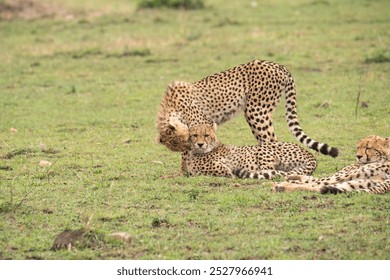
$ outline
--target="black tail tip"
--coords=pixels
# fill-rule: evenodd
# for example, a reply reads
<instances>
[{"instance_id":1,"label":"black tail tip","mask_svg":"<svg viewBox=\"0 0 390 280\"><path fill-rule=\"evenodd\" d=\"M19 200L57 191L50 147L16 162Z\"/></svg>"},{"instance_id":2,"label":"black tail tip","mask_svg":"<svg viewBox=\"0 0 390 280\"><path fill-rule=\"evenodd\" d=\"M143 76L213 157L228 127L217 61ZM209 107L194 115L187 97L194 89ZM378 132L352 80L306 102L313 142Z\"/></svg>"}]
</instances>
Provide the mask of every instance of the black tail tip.
<instances>
[{"instance_id":1,"label":"black tail tip","mask_svg":"<svg viewBox=\"0 0 390 280\"><path fill-rule=\"evenodd\" d=\"M334 157L334 158L338 156L339 154L338 149L333 147L330 147L326 144L324 144L318 151L318 149L316 150L325 155L328 155ZM314 145L313 148L315 149Z\"/></svg>"},{"instance_id":2,"label":"black tail tip","mask_svg":"<svg viewBox=\"0 0 390 280\"><path fill-rule=\"evenodd\" d=\"M240 178L241 178L243 174L240 172L244 169L240 168L237 168L233 169L232 173L236 176Z\"/></svg>"},{"instance_id":3,"label":"black tail tip","mask_svg":"<svg viewBox=\"0 0 390 280\"><path fill-rule=\"evenodd\" d=\"M339 152L337 148L333 148L333 146L330 150L329 155L334 158L336 158L339 154Z\"/></svg>"},{"instance_id":4,"label":"black tail tip","mask_svg":"<svg viewBox=\"0 0 390 280\"><path fill-rule=\"evenodd\" d=\"M334 187L324 186L322 188L321 186L320 193L323 194L328 194L326 193L335 194L341 193L344 192Z\"/></svg>"}]
</instances>

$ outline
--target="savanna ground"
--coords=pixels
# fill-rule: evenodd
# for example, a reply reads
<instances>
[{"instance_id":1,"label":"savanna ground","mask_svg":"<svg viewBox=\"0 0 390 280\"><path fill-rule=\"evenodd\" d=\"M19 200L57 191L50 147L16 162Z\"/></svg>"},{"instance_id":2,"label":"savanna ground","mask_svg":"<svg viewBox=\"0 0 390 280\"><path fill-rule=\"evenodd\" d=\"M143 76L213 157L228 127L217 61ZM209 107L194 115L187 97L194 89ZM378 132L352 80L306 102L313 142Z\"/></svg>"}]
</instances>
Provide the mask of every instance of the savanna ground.
<instances>
[{"instance_id":1,"label":"savanna ground","mask_svg":"<svg viewBox=\"0 0 390 280\"><path fill-rule=\"evenodd\" d=\"M155 143L155 116L163 93L168 83L174 80L195 81L205 76L257 58L271 60L287 66L295 78L298 91L298 112L302 127L312 137L338 147L341 153L336 159L319 155L316 176L328 175L353 162L356 141L371 134L389 136L390 120L390 32L389 1L350 0L246 1L207 0L203 9L139 9L136 1L20 0L16 1L0 0L0 259L390 259L389 195L345 194L336 196L307 193L270 193L270 182L206 177L168 177L179 171L180 156ZM218 130L220 141L238 145L257 144L241 114ZM57 235L67 229L84 231L85 240L68 249L51 250ZM287 129L282 101L274 118L278 140L297 142ZM128 237L118 240L109 236L113 232L126 232Z\"/></svg>"}]
</instances>

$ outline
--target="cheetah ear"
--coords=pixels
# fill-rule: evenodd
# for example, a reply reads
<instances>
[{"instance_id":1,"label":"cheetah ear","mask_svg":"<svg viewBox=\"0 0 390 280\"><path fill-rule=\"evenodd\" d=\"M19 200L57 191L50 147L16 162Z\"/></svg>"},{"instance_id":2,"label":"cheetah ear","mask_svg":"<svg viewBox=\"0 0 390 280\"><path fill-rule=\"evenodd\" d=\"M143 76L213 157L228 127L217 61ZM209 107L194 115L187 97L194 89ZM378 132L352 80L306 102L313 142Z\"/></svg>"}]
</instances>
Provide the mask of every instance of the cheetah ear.
<instances>
[{"instance_id":1,"label":"cheetah ear","mask_svg":"<svg viewBox=\"0 0 390 280\"><path fill-rule=\"evenodd\" d=\"M164 144L164 143L160 136L158 136L155 138L155 142L158 144Z\"/></svg>"},{"instance_id":2,"label":"cheetah ear","mask_svg":"<svg viewBox=\"0 0 390 280\"><path fill-rule=\"evenodd\" d=\"M386 137L388 138L384 138L384 146L388 149L390 149L390 137Z\"/></svg>"},{"instance_id":3,"label":"cheetah ear","mask_svg":"<svg viewBox=\"0 0 390 280\"><path fill-rule=\"evenodd\" d=\"M177 130L188 131L188 126L176 117L172 117L172 115L169 119L168 124L168 128L174 131Z\"/></svg>"},{"instance_id":4,"label":"cheetah ear","mask_svg":"<svg viewBox=\"0 0 390 280\"><path fill-rule=\"evenodd\" d=\"M170 123L168 123L168 128L173 131L177 130L176 129L175 125Z\"/></svg>"},{"instance_id":5,"label":"cheetah ear","mask_svg":"<svg viewBox=\"0 0 390 280\"><path fill-rule=\"evenodd\" d=\"M169 121L168 124L168 128L173 131L176 131L179 126L179 124L180 123L176 122Z\"/></svg>"},{"instance_id":6,"label":"cheetah ear","mask_svg":"<svg viewBox=\"0 0 390 280\"><path fill-rule=\"evenodd\" d=\"M173 91L174 90L174 86L172 83L168 85L167 90L168 91Z\"/></svg>"},{"instance_id":7,"label":"cheetah ear","mask_svg":"<svg viewBox=\"0 0 390 280\"><path fill-rule=\"evenodd\" d=\"M176 85L177 85L175 80L173 83L172 81L169 85L168 83L167 91L173 91L174 90Z\"/></svg>"},{"instance_id":8,"label":"cheetah ear","mask_svg":"<svg viewBox=\"0 0 390 280\"><path fill-rule=\"evenodd\" d=\"M186 86L190 83L187 82L179 81L175 81L171 82L168 86L169 91L170 90L174 90L176 88L174 87L182 86Z\"/></svg>"},{"instance_id":9,"label":"cheetah ear","mask_svg":"<svg viewBox=\"0 0 390 280\"><path fill-rule=\"evenodd\" d=\"M175 131L177 126L179 125L177 124L181 121L178 120L178 118L170 116L168 122L168 128L174 131Z\"/></svg>"},{"instance_id":10,"label":"cheetah ear","mask_svg":"<svg viewBox=\"0 0 390 280\"><path fill-rule=\"evenodd\" d=\"M206 125L208 125L212 126L214 131L218 130L217 129L217 124L211 117L207 116L206 117L207 122Z\"/></svg>"},{"instance_id":11,"label":"cheetah ear","mask_svg":"<svg viewBox=\"0 0 390 280\"><path fill-rule=\"evenodd\" d=\"M374 141L375 144L383 148L383 149L387 149L390 148L390 137L384 138L386 137L375 136Z\"/></svg>"}]
</instances>

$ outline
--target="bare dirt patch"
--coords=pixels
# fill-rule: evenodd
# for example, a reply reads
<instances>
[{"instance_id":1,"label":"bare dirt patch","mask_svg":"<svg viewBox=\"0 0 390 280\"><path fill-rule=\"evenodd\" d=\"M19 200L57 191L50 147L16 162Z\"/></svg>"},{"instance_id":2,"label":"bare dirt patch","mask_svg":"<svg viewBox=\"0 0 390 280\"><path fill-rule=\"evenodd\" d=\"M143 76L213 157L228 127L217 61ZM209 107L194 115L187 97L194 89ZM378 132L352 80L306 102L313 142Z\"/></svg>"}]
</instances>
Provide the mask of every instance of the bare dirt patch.
<instances>
[{"instance_id":1,"label":"bare dirt patch","mask_svg":"<svg viewBox=\"0 0 390 280\"><path fill-rule=\"evenodd\" d=\"M0 20L9 20L20 19L29 20L43 18L61 18L71 20L76 16L72 12L57 4L53 4L46 1L40 0L0 0Z\"/></svg>"}]
</instances>

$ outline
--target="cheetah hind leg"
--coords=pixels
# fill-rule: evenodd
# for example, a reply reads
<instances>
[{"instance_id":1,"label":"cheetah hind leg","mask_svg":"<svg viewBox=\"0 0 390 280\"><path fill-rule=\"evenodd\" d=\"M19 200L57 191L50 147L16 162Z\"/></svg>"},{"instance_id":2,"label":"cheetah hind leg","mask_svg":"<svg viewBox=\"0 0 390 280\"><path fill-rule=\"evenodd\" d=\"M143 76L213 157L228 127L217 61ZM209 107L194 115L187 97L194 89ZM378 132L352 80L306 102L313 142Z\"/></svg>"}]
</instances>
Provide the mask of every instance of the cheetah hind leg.
<instances>
[{"instance_id":1,"label":"cheetah hind leg","mask_svg":"<svg viewBox=\"0 0 390 280\"><path fill-rule=\"evenodd\" d=\"M277 139L277 138L275 134L274 127L272 122L273 120L273 116L271 111L270 113L266 114L264 118L263 119L264 122L262 130L263 134L262 138L263 137L262 141L271 141L269 142L275 141L276 143Z\"/></svg>"},{"instance_id":2,"label":"cheetah hind leg","mask_svg":"<svg viewBox=\"0 0 390 280\"><path fill-rule=\"evenodd\" d=\"M358 180L353 180L332 185L322 186L321 191L322 194L329 193L333 194L349 192L363 192L379 194L383 194L390 190L390 180L379 181L375 180L367 179L356 179Z\"/></svg>"}]
</instances>

